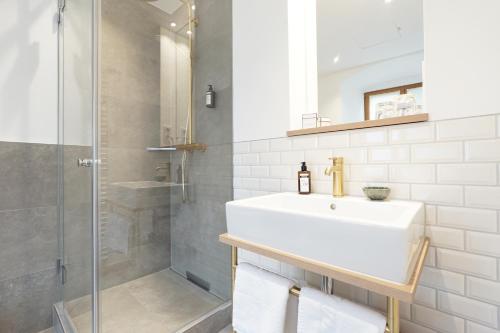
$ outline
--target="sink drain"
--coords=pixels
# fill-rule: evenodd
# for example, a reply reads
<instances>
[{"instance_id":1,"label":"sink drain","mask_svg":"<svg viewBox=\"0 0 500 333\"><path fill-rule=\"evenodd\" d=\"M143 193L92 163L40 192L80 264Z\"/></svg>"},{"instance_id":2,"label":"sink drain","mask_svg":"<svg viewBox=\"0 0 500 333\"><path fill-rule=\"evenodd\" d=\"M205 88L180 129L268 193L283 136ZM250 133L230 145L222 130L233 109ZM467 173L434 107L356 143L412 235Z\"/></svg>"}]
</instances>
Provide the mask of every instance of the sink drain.
<instances>
[{"instance_id":1,"label":"sink drain","mask_svg":"<svg viewBox=\"0 0 500 333\"><path fill-rule=\"evenodd\" d=\"M330 209L333 210L337 209L336 208L336 207L335 203L331 203L330 205Z\"/></svg>"}]
</instances>

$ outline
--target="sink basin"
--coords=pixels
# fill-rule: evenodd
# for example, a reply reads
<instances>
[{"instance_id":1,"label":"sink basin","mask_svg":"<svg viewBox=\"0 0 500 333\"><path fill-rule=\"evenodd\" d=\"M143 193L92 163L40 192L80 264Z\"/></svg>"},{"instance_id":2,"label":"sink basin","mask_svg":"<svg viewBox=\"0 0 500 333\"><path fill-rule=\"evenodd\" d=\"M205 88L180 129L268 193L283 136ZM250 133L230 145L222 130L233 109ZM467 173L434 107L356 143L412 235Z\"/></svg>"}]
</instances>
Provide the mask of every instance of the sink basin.
<instances>
[{"instance_id":1,"label":"sink basin","mask_svg":"<svg viewBox=\"0 0 500 333\"><path fill-rule=\"evenodd\" d=\"M409 280L424 233L424 206L421 202L399 201L393 200L381 202L374 202L364 198L352 197L335 198L331 196L318 194L302 195L291 193L275 194L234 201L226 203L226 209L228 234L248 241L268 246L300 256L397 283L406 284Z\"/></svg>"}]
</instances>

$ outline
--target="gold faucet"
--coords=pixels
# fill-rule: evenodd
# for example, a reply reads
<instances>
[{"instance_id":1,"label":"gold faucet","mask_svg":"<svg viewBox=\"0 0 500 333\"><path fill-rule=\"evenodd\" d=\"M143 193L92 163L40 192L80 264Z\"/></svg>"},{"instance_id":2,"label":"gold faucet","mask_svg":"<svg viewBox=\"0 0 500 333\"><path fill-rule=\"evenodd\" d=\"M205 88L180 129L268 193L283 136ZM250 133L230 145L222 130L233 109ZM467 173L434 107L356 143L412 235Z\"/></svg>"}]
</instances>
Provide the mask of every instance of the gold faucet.
<instances>
[{"instance_id":1,"label":"gold faucet","mask_svg":"<svg viewBox=\"0 0 500 333\"><path fill-rule=\"evenodd\" d=\"M344 196L343 185L343 157L333 157L328 159L332 161L332 166L325 169L325 175L331 176L333 173L333 197L340 197Z\"/></svg>"}]
</instances>

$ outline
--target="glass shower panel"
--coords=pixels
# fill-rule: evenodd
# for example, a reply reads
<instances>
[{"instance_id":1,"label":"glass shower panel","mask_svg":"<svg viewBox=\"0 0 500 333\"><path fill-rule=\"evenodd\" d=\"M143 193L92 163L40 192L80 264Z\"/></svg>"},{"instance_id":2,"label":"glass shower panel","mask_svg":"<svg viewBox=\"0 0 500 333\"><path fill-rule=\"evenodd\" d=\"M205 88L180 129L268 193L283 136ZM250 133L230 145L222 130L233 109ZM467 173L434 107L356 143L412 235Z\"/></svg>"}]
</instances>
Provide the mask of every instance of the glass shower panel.
<instances>
[{"instance_id":1,"label":"glass shower panel","mask_svg":"<svg viewBox=\"0 0 500 333\"><path fill-rule=\"evenodd\" d=\"M77 327L91 327L92 314L91 310L92 268L92 165L78 164L78 158L84 161L92 159L92 8L92 1L84 0L67 0L64 8L60 30L59 59L60 95L59 128L60 195L61 243L63 263L61 270L64 280L63 289L63 302L66 312Z\"/></svg>"}]
</instances>

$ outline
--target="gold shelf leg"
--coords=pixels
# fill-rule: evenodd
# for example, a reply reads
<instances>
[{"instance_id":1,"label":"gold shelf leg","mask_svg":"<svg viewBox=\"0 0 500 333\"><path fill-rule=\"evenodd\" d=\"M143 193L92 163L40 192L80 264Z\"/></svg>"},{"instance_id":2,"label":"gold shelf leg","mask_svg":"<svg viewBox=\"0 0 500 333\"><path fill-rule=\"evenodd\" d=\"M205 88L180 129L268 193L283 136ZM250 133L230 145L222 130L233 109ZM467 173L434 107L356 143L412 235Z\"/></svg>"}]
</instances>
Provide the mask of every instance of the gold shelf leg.
<instances>
[{"instance_id":1,"label":"gold shelf leg","mask_svg":"<svg viewBox=\"0 0 500 333\"><path fill-rule=\"evenodd\" d=\"M235 282L236 274L236 270L238 262L238 248L234 246L231 246L231 262L232 282L232 292L234 293ZM232 332L235 333L237 332L233 330Z\"/></svg>"},{"instance_id":2,"label":"gold shelf leg","mask_svg":"<svg viewBox=\"0 0 500 333\"><path fill-rule=\"evenodd\" d=\"M387 327L386 332L391 333L399 333L400 329L399 320L400 319L399 314L399 301L396 299L392 297L387 297Z\"/></svg>"}]
</instances>

